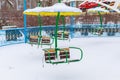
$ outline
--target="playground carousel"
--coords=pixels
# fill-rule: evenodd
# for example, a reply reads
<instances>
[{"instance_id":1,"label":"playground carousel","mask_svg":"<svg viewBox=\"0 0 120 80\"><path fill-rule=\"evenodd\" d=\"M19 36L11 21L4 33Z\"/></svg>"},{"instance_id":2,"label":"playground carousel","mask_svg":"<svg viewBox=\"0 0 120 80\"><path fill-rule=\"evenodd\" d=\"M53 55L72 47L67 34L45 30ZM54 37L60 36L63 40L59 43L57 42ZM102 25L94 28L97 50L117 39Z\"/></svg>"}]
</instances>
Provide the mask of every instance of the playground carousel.
<instances>
[{"instance_id":1,"label":"playground carousel","mask_svg":"<svg viewBox=\"0 0 120 80\"><path fill-rule=\"evenodd\" d=\"M55 43L53 44L55 45L54 48L47 48L43 49L44 53L44 59L46 63L55 64L66 63L77 62L82 60L83 56L83 52L81 48L75 47L58 47L58 40L60 36L60 39L63 34L63 37L61 38L68 38L68 34L70 33L64 31L64 30L60 32L58 30L59 26L58 25L60 17L71 16L81 15L79 14L83 12L81 10L77 8L71 7L68 6L63 3L61 3L60 4L61 0L58 0L59 3L57 3L52 6L48 7L44 7L43 9L39 10L36 11L38 12L31 12L31 10L29 14L29 12L25 12L23 13L29 15L33 15L48 16L56 16L56 24L54 34Z\"/></svg>"},{"instance_id":2,"label":"playground carousel","mask_svg":"<svg viewBox=\"0 0 120 80\"><path fill-rule=\"evenodd\" d=\"M42 32L42 26L41 15L38 13L43 10L43 7L40 7L41 3L38 3L38 7L32 9L28 9L24 11L24 14L35 16L38 16L39 30L38 35L29 35L29 42L31 45L36 44L37 44L39 48L40 44L42 48L42 45L50 45L50 48L54 41L54 38L48 35L42 35L43 30Z\"/></svg>"},{"instance_id":3,"label":"playground carousel","mask_svg":"<svg viewBox=\"0 0 120 80\"><path fill-rule=\"evenodd\" d=\"M101 5L95 2L90 2L88 1L83 4L81 4L80 3L79 8L88 13L91 15L99 15L100 19L100 26L99 26L94 30L92 30L92 34L95 35L101 36L103 33L104 28L103 25L103 20L102 15L107 14L109 13L109 9L108 11L107 8L102 7Z\"/></svg>"}]
</instances>

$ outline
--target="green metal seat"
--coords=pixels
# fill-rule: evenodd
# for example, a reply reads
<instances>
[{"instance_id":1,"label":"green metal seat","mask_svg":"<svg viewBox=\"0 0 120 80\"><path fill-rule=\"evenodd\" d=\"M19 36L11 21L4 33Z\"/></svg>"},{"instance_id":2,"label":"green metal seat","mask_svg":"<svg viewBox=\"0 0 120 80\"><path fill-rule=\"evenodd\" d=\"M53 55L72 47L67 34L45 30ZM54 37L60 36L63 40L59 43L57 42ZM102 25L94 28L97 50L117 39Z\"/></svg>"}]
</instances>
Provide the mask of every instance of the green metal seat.
<instances>
[{"instance_id":1,"label":"green metal seat","mask_svg":"<svg viewBox=\"0 0 120 80\"><path fill-rule=\"evenodd\" d=\"M43 49L45 52L45 62L51 64L60 64L65 63L78 62L82 60L83 56L83 52L80 48L74 47L70 47L66 48L61 48L57 49L59 52L59 54L57 54L54 48L51 48ZM76 59L78 58L72 59L71 58L70 53L70 49L75 49L80 51L80 58ZM46 58L47 56L47 60ZM53 55L53 54L54 54L55 55ZM54 56L54 59L53 57Z\"/></svg>"},{"instance_id":2,"label":"green metal seat","mask_svg":"<svg viewBox=\"0 0 120 80\"><path fill-rule=\"evenodd\" d=\"M42 48L42 45L49 45L51 48L51 46L54 42L54 37L44 36L40 36L38 39L38 47L41 45Z\"/></svg>"},{"instance_id":3,"label":"green metal seat","mask_svg":"<svg viewBox=\"0 0 120 80\"><path fill-rule=\"evenodd\" d=\"M51 46L53 44L54 40L55 39L47 36L42 36L34 35L30 35L29 40L29 42L32 46L34 44L39 46L42 45L40 46L45 45L50 45Z\"/></svg>"},{"instance_id":4,"label":"green metal seat","mask_svg":"<svg viewBox=\"0 0 120 80\"><path fill-rule=\"evenodd\" d=\"M67 31L58 31L58 35L57 33L58 40L68 40L69 38L69 32Z\"/></svg>"},{"instance_id":5,"label":"green metal seat","mask_svg":"<svg viewBox=\"0 0 120 80\"><path fill-rule=\"evenodd\" d=\"M34 44L38 44L38 36L34 35L30 35L29 40L29 42L32 46Z\"/></svg>"}]
</instances>

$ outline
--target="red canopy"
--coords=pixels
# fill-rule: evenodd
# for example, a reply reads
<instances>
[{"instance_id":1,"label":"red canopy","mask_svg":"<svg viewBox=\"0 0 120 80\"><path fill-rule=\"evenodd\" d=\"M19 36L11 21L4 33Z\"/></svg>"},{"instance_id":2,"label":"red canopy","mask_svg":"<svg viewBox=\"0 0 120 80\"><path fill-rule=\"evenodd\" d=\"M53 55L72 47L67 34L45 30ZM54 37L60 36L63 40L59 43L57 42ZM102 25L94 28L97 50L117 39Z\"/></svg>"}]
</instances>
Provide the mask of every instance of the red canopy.
<instances>
[{"instance_id":1,"label":"red canopy","mask_svg":"<svg viewBox=\"0 0 120 80\"><path fill-rule=\"evenodd\" d=\"M81 9L88 9L93 8L98 6L98 4L94 2L87 2L89 1L85 2L84 4L80 4L79 7Z\"/></svg>"}]
</instances>

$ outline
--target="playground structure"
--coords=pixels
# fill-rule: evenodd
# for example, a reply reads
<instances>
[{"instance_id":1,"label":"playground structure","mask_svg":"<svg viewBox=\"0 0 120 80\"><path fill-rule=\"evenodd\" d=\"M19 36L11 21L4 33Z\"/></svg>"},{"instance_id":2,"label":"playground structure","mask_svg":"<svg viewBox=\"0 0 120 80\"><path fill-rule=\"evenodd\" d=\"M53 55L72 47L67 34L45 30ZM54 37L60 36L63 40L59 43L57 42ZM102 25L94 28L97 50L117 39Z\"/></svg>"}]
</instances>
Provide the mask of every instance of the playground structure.
<instances>
[{"instance_id":1,"label":"playground structure","mask_svg":"<svg viewBox=\"0 0 120 80\"><path fill-rule=\"evenodd\" d=\"M120 10L118 9L120 6L120 1L118 0L85 0L78 6L84 6L84 4L90 4L88 5L86 6L89 8L90 8L98 6L99 3L102 7L106 7L119 13L120 13ZM74 2L79 1L81 0L62 0L62 2ZM93 7L89 7L89 5L90 5ZM92 3L93 4L90 3L91 1Z\"/></svg>"},{"instance_id":2,"label":"playground structure","mask_svg":"<svg viewBox=\"0 0 120 80\"><path fill-rule=\"evenodd\" d=\"M88 15L76 17L76 23L78 21L79 22L83 22L79 25L77 24L73 24L76 25L74 31L74 32L78 31L77 32L79 31L82 35L86 34L84 35L89 34L86 36L92 36L88 33L90 32L94 31L92 30L96 31L94 28L98 26L99 26L99 21L97 19L96 15L90 15L86 14ZM119 16L120 18L119 14L113 13L112 14L102 15L103 17L104 22L103 20L103 25L104 29L103 32L108 34L108 37L110 33L115 34L118 32L119 32L119 22L120 24L119 20ZM7 16L7 17L5 20L6 21L10 20L8 19L8 18L10 16L11 16L10 21L11 20L13 19L11 15L12 14L15 15L12 13L10 12L2 12L2 15L0 16L4 17ZM22 18L20 16L21 15L17 16L18 17L20 18L19 19L15 19L14 23L16 20L17 22L18 20L17 25L19 21L20 26L22 23L21 24ZM115 3L119 3L119 1L117 0L113 0L111 1L112 0L107 0L105 1L109 1L113 2L114 1ZM81 1L79 0L64 0L67 1L73 1L70 3L74 2L73 3L76 1ZM85 0L81 5L88 1L92 1L90 0ZM21 14L21 12L17 12L15 11L14 10L15 14L19 14L17 13ZM98 2L94 0L95 1L91 0L94 2ZM7 15L9 14L6 13L11 13L9 15L9 16ZM112 23L108 24L110 23L108 22L114 22ZM119 4L118 7L119 9ZM99 0L101 1L103 0ZM31 21L30 23L32 23Z\"/></svg>"},{"instance_id":3,"label":"playground structure","mask_svg":"<svg viewBox=\"0 0 120 80\"><path fill-rule=\"evenodd\" d=\"M63 26L62 30L57 32L57 36L59 40L67 40L71 37L69 37L69 32L65 30L66 26L65 25L65 18L66 17L62 16L62 20Z\"/></svg>"},{"instance_id":4,"label":"playground structure","mask_svg":"<svg viewBox=\"0 0 120 80\"><path fill-rule=\"evenodd\" d=\"M69 39L69 32L67 31L58 31L58 36L57 36L59 40L65 40Z\"/></svg>"},{"instance_id":5,"label":"playground structure","mask_svg":"<svg viewBox=\"0 0 120 80\"><path fill-rule=\"evenodd\" d=\"M59 1L59 3L56 4L50 7L41 8L39 7L40 9L34 11L29 9L25 11L24 10L24 14L31 15L46 16L57 16L56 21L56 25L54 34L55 42L55 48L42 49L46 52L44 53L45 55L45 62L48 63L54 64L65 63L76 62L81 60L82 59L83 53L81 49L79 48L74 47L64 48L58 48L58 45L57 40L59 36L59 35L62 36L62 35L66 38L68 38L68 35L69 34L64 32L64 31L60 34L58 35L59 31L58 33L58 23L61 15L63 19L63 26L65 29L64 16L77 15L81 14L80 13L80 10L79 9L70 7L65 5L66 4L60 3L60 1L60 0ZM70 55L68 54L70 54L70 50L69 49L71 48L80 50L81 57L80 59L76 59L70 60L68 60L68 58L70 59ZM64 6L66 9L69 9L67 10L60 8ZM60 51L60 55L59 55L60 57L60 59L59 59L58 56L59 53L57 52ZM66 60L62 61L60 60L61 59L65 59ZM50 61L52 60L56 60L54 62ZM40 31L41 29L41 23L40 25ZM64 34L67 34L67 35L66 35ZM41 35L41 32L40 33Z\"/></svg>"},{"instance_id":6,"label":"playground structure","mask_svg":"<svg viewBox=\"0 0 120 80\"><path fill-rule=\"evenodd\" d=\"M120 5L120 1L118 0L111 0L113 1L109 0L86 0L80 4L79 5L78 7L81 9L82 9L82 11L87 13L88 15L90 12L94 14L91 15L96 15L96 13L97 13L100 17L100 24L102 25L98 26L97 30L91 32L94 32L95 35L102 35L103 33L103 28L105 27L102 26L103 22L103 17L102 16L103 12L107 13L105 12L109 13L105 10L108 10L110 12L115 12L119 13L120 11L119 9L118 9ZM76 1L80 1L78 0L63 0L63 2L70 2L75 3ZM95 10L96 12L95 14Z\"/></svg>"},{"instance_id":7,"label":"playground structure","mask_svg":"<svg viewBox=\"0 0 120 80\"><path fill-rule=\"evenodd\" d=\"M117 0L115 1L103 1L103 0L97 0L97 1L86 1L79 5L79 8L84 10L83 11L89 11L92 10L91 8L93 8L94 11L97 10L98 13L100 17L100 23L101 25L100 25L100 28L98 27L97 33L99 35L103 34L103 29L104 27L102 25L103 24L103 19L101 15L101 11L103 13L103 12L107 12L108 13L108 11L107 10L109 10L110 13L110 10L112 10L113 9L113 11L115 11L119 13L119 10L117 9L118 8L118 5L120 3L120 1ZM108 5L106 6L106 5ZM89 6L88 6L89 5ZM105 10L106 9L106 10ZM95 31L96 32L96 31ZM96 34L96 33L95 34Z\"/></svg>"},{"instance_id":8,"label":"playground structure","mask_svg":"<svg viewBox=\"0 0 120 80\"><path fill-rule=\"evenodd\" d=\"M78 15L79 12L80 14L80 10L77 10L77 8L72 8L71 6L71 8L62 3L62 5L60 2L62 1L58 0L59 3L58 3L54 5L53 6L48 8L49 9L45 8L49 11L44 12L47 14L51 14L53 17L53 15L56 16L57 14L56 21L55 34L54 38L55 36L55 48L51 49L53 48L43 49L45 51L44 55L45 53L45 62L47 63L56 64L65 63L76 62L81 61L81 60L83 56L83 52L80 48L72 47L62 48L58 48L57 38L58 40L57 36L58 38L58 22L60 18L60 16L64 17L62 16ZM71 54L70 50L71 48L80 50L80 59L78 58L71 59L70 53ZM66 10L62 9L61 6L65 6L63 7L67 9ZM63 31L63 33L64 38L65 36ZM50 10L53 9L51 13L51 11L48 10ZM56 8L58 9L55 9Z\"/></svg>"},{"instance_id":9,"label":"playground structure","mask_svg":"<svg viewBox=\"0 0 120 80\"><path fill-rule=\"evenodd\" d=\"M100 17L100 25L97 29L97 31L95 30L96 31L91 31L94 33L92 34L98 35L99 35L99 36L103 34L103 28L104 28L102 24L103 24L103 20L102 15L104 12L105 14L109 13L109 11L101 8L102 7L96 6L96 3L91 3L89 4L95 4L95 8L90 9L92 8L91 7L93 7L93 5L92 6L86 7L86 9L88 8L88 10L86 10L88 13L98 14ZM85 8L84 6L82 7ZM82 8L81 6L80 8ZM97 5L98 5L98 4L97 3ZM90 7L90 8L89 8L89 7Z\"/></svg>"},{"instance_id":10,"label":"playground structure","mask_svg":"<svg viewBox=\"0 0 120 80\"><path fill-rule=\"evenodd\" d=\"M46 10L40 11L39 10L39 15L45 16L43 15L48 16L57 16L56 20L55 35L54 33L55 41L55 48L53 48L43 49L45 53L44 52L45 56L45 59L46 63L56 64L63 63L67 63L79 61L82 59L83 53L81 49L79 48L73 47L71 48L80 49L81 53L81 58L80 59L68 60L69 57L70 59L70 54L69 56L70 52L69 51L70 47L68 48L58 48L57 38L58 36L58 22L61 15L64 16L65 15L66 17L67 13L69 15L66 11L65 13L64 10L63 11L59 11L59 9L62 10L62 9L58 8L58 10L53 7L57 7L56 8L58 7L57 5L59 5L60 8L61 5L63 4L57 4L55 4L55 5L51 7L47 7ZM116 10L119 14L119 10L115 9L118 8L113 5L117 4L115 3L111 3L113 4L108 7L112 9L113 9L113 8L111 8L112 5L114 8L114 10L115 12ZM102 18L99 10L98 13L100 17L100 22L101 26L100 27L102 28ZM107 6L102 3L101 3L100 2L102 1L97 1L97 2L94 6L95 8L97 5L97 3L99 3L105 6L105 7ZM103 31L103 29L100 29L98 31L100 34L101 35ZM72 11L67 11L70 12L73 17L74 13L72 15ZM63 61L59 60L62 59L66 59ZM60 0L58 0L59 3L62 1ZM58 57L58 53L60 57L60 59L59 58ZM81 8L84 9L88 9L86 8ZM56 61L51 61L51 60L55 60ZM62 13L60 12L64 12L64 14ZM33 15L35 13L34 11ZM63 6L65 7L64 4ZM107 4L106 2L105 4ZM91 7L93 8L93 6ZM64 33L63 34L64 36Z\"/></svg>"},{"instance_id":11,"label":"playground structure","mask_svg":"<svg viewBox=\"0 0 120 80\"><path fill-rule=\"evenodd\" d=\"M56 56L56 52L54 48L42 49L46 52L44 54L45 58L45 62L48 63L55 64L68 63L81 61L83 57L83 52L80 48L75 47L71 47L67 48L60 48L59 50L59 47L57 51L59 51L59 54L58 52ZM70 50L72 49L76 50L75 49L80 51L77 53L81 53L78 55L77 54L78 58L74 59L76 58L71 59L72 56L76 54L72 54ZM56 58L57 58L57 59L56 60Z\"/></svg>"},{"instance_id":12,"label":"playground structure","mask_svg":"<svg viewBox=\"0 0 120 80\"><path fill-rule=\"evenodd\" d=\"M53 36L52 39L48 36L44 35L42 35L42 25L41 16L39 15L37 15L38 17L39 29L39 33L38 31L37 35L29 35L29 43L33 45L34 44L38 44L38 48L40 44L41 46L42 48L42 45L50 45L51 46L53 44L54 40ZM41 5L40 1L38 4L38 7L37 7L33 9L31 9L31 12L35 12L34 11L42 9L42 7L40 7ZM26 13L30 11L29 10L27 11L26 9Z\"/></svg>"},{"instance_id":13,"label":"playground structure","mask_svg":"<svg viewBox=\"0 0 120 80\"><path fill-rule=\"evenodd\" d=\"M29 38L29 42L31 45L35 44L39 46L37 47L41 46L42 48L42 45L49 45L51 48L52 43L53 45L54 40L55 39L48 36L39 36L39 33L37 37L37 35L30 35Z\"/></svg>"},{"instance_id":14,"label":"playground structure","mask_svg":"<svg viewBox=\"0 0 120 80\"><path fill-rule=\"evenodd\" d=\"M56 26L52 25L52 27L48 26L47 27L47 28L42 26L42 30L41 31L43 31L47 32L48 35L49 33L49 38L48 36L42 36L42 34L40 34L40 28L41 27L37 27L31 28L32 29L26 28L27 29L23 28L26 30L20 29L18 29L4 30L5 34L4 33L0 33L0 35L3 34L7 36L5 37L4 38L7 39L2 42L0 41L0 43L4 43L3 44L8 42L12 44L14 42L18 42L18 43L22 42L22 44L25 40L23 39L27 37L27 41L28 40L29 40L31 44L37 44L43 46L41 45L46 45L50 44L51 45L54 42L54 39L53 40L53 41L51 41L51 35L50 33L53 33L52 37L53 36L55 39L56 35L57 37L56 39L59 39L64 40L69 39L70 35L71 35L69 31L71 30L71 25L66 25L64 23L64 19L63 22L62 20L63 24L64 25L59 25L59 29L60 27L64 27L57 31L57 34L53 32L56 30ZM65 47L63 48L54 46L56 47L52 48L49 48L43 49L44 53L44 58L46 63L56 64L63 63L67 63L81 61L82 57L83 57L83 53L81 49L80 48L72 47ZM86 24L80 23L82 24L74 24L74 26L73 33L71 34L75 35L76 33L80 35L78 35L73 37L73 38L76 37L83 37L88 36L88 37L90 36L95 37L97 36L98 38L98 35L93 35L90 33L97 32L98 32L97 26L98 27L102 25L100 24L95 23L97 24ZM102 26L103 27L102 30L101 37L110 36L120 36L120 27L119 23L113 24L105 24L103 23ZM78 53L79 58L75 58L71 59L71 58L74 54L72 56L72 53ZM24 34L22 33L26 33L24 31L28 32L27 33L27 36ZM107 10L111 11L110 14L111 12L112 14L112 7L111 10L109 9ZM1 40L3 40L3 38L2 36L0 39ZM103 15L101 16L104 17L107 14ZM103 22L106 19L103 18ZM34 28L35 28L38 30L34 30ZM103 4L106 4L104 1ZM78 52L76 51L74 50L78 50ZM41 26L41 24L38 25ZM19 38L23 37L22 38L22 39ZM118 10L113 10L116 11ZM95 2L94 0L93 2ZM84 4L83 2L82 4ZM103 5L102 7L104 7ZM85 14L84 16L86 16ZM65 27L63 26L65 25ZM51 44L50 42L51 42L52 42ZM7 43L6 45L8 45ZM79 54L80 52L80 56ZM113 2L112 3L113 5ZM114 3L115 5L115 2ZM99 20L98 21L99 23ZM58 40L56 40L55 41L56 41Z\"/></svg>"}]
</instances>

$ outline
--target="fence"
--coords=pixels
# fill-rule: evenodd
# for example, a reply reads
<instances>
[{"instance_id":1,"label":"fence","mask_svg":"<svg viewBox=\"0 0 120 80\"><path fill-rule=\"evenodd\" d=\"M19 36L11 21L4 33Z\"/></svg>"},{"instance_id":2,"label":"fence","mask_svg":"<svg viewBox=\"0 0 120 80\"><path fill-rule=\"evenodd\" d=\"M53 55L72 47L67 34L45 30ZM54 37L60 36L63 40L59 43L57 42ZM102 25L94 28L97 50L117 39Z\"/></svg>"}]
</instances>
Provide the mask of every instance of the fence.
<instances>
[{"instance_id":1,"label":"fence","mask_svg":"<svg viewBox=\"0 0 120 80\"><path fill-rule=\"evenodd\" d=\"M72 29L73 31L74 38L89 37L104 37L109 36L109 37L113 36L120 37L120 26L119 24L109 25L104 24L103 26L104 27L103 32L103 34L101 36L95 35L92 34L93 31L96 31L96 28L100 25L98 24L93 24L95 25L91 24L84 24L80 25L76 25L72 26L75 28ZM13 29L0 30L0 46L3 46L13 44L24 43L24 28L11 28ZM42 29L42 35L48 35L52 36L54 34L55 26L53 25L49 26L43 26ZM27 28L27 38L29 41L29 35L38 35L39 33L39 27L29 27L31 28ZM66 25L66 31L72 32L70 31L71 29L70 25ZM61 26L59 26L59 30L61 30L64 28Z\"/></svg>"}]
</instances>

